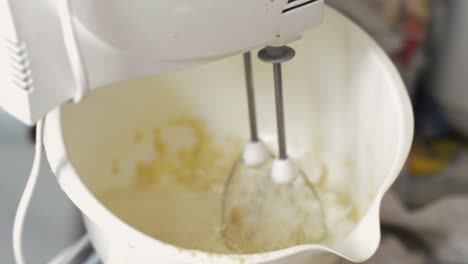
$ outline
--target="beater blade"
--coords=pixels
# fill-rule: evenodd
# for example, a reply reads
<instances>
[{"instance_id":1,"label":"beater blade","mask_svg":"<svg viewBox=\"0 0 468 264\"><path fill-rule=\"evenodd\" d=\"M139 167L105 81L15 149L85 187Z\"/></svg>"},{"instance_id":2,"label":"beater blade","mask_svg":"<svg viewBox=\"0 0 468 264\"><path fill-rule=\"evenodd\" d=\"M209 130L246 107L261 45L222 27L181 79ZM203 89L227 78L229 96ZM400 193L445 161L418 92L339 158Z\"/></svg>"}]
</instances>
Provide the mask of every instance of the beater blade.
<instances>
[{"instance_id":1,"label":"beater blade","mask_svg":"<svg viewBox=\"0 0 468 264\"><path fill-rule=\"evenodd\" d=\"M263 163L256 166L248 166L242 159L236 162L226 183L223 198L223 213L221 234L227 247L238 253L251 253L277 250L295 245L315 243L325 238L326 232L323 209L316 191L305 175L288 156L287 150L283 98L281 63L292 59L295 54L294 50L288 47L266 47L259 52L259 57L262 61L273 63L274 75L279 153L276 159L269 158ZM248 91L249 110L254 109L254 103ZM256 121L252 127L252 118L251 117L251 131L256 132Z\"/></svg>"}]
</instances>

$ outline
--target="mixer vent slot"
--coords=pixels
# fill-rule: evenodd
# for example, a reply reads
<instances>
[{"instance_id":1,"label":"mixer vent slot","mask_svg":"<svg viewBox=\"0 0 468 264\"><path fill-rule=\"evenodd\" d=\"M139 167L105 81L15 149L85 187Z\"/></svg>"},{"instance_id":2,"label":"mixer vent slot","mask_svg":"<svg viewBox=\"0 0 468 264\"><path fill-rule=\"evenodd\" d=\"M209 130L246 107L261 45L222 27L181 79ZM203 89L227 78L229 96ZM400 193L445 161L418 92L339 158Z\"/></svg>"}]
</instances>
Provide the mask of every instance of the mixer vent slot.
<instances>
[{"instance_id":1,"label":"mixer vent slot","mask_svg":"<svg viewBox=\"0 0 468 264\"><path fill-rule=\"evenodd\" d=\"M284 14L285 14L294 10L299 9L303 7L318 1L319 0L288 0L287 4L285 8L282 12Z\"/></svg>"},{"instance_id":2,"label":"mixer vent slot","mask_svg":"<svg viewBox=\"0 0 468 264\"><path fill-rule=\"evenodd\" d=\"M32 70L31 72L30 62L25 43L13 41L5 38L6 46L10 55L10 64L13 84L18 88L27 91L31 91L33 88Z\"/></svg>"}]
</instances>

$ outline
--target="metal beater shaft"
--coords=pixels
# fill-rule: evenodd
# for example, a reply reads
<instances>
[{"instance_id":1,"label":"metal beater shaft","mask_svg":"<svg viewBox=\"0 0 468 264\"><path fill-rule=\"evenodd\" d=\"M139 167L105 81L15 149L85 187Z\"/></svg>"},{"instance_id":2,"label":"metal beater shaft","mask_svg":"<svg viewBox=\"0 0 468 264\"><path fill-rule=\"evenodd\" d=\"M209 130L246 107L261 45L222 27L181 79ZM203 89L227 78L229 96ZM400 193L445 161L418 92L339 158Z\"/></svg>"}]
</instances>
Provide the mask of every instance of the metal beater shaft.
<instances>
[{"instance_id":1,"label":"metal beater shaft","mask_svg":"<svg viewBox=\"0 0 468 264\"><path fill-rule=\"evenodd\" d=\"M257 123L255 103L255 98L253 80L252 68L251 59L251 52L247 52L243 54L244 61L244 65L246 85L247 98L248 110L250 126L250 133L251 141L256 142L260 141L259 140L258 136Z\"/></svg>"},{"instance_id":2,"label":"metal beater shaft","mask_svg":"<svg viewBox=\"0 0 468 264\"><path fill-rule=\"evenodd\" d=\"M287 159L288 157L287 153L286 140L285 121L284 114L284 110L282 84L282 78L281 63L273 63L274 75L275 96L276 108L277 130L278 137L279 151L279 159Z\"/></svg>"},{"instance_id":3,"label":"metal beater shaft","mask_svg":"<svg viewBox=\"0 0 468 264\"><path fill-rule=\"evenodd\" d=\"M274 64L273 65L274 79L275 93L276 111L277 127L279 154L279 159L284 160L288 159L286 138L285 123L284 112L283 93L282 76L281 63L288 61L295 56L295 52L292 48L285 46L280 47L265 47L259 52L258 56L262 61Z\"/></svg>"}]
</instances>

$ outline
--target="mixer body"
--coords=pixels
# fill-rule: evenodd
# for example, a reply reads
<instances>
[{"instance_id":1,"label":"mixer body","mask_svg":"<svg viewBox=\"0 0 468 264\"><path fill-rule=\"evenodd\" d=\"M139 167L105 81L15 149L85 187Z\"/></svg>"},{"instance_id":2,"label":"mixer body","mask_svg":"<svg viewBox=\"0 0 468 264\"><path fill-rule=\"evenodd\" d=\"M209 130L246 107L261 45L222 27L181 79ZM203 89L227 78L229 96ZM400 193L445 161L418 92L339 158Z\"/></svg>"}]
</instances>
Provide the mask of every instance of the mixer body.
<instances>
[{"instance_id":1,"label":"mixer body","mask_svg":"<svg viewBox=\"0 0 468 264\"><path fill-rule=\"evenodd\" d=\"M0 80L0 106L17 118L28 124L34 124L48 112L73 98L77 90L73 64L70 60L70 52L67 48L64 30L68 27L73 27L83 61L82 70L86 75L91 89L113 82L145 75L152 75L214 60L266 45L280 45L299 38L303 31L322 22L323 0L237 0L202 0L198 1L180 0L163 0L155 1L141 0L129 2L124 0L102 1L83 0L81 1L69 0L72 24L66 25L62 18L64 0L37 1L19 0L0 0L0 73L4 76Z\"/></svg>"}]
</instances>

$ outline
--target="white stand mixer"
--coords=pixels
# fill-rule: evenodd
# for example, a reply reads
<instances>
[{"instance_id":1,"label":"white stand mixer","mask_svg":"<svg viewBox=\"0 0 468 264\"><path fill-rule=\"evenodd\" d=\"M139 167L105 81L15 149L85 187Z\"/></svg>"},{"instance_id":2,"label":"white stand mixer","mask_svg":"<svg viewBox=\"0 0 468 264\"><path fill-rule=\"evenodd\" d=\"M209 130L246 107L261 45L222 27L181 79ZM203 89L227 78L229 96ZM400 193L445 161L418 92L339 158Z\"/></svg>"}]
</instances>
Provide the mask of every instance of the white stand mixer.
<instances>
[{"instance_id":1,"label":"white stand mixer","mask_svg":"<svg viewBox=\"0 0 468 264\"><path fill-rule=\"evenodd\" d=\"M59 149L56 153L48 152L48 159L55 174L62 151L61 131L52 129L57 120L57 108L68 102L80 102L89 91L107 84L147 75L154 75L216 60L267 46L280 47L300 38L304 31L319 24L322 20L324 9L324 0L206 0L193 2L188 0L135 1L131 3L125 0L103 1L84 0L80 1L64 0L29 1L23 0L0 0L0 34L2 38L0 53L0 72L7 74L0 79L0 107L28 125L38 124L40 138L42 127L42 119L50 112L49 133L45 141L46 146ZM320 245L306 245L277 252L245 256L246 264L270 261L310 249L316 249L335 253L360 262L369 257L375 249L379 236L375 231L371 236L361 239L366 230L378 229L378 208L380 199L400 170L409 147L408 131L412 131L409 106L402 84L387 60L376 45L372 43L365 47L378 56L366 58L368 63L383 65L372 69L378 79L386 78L389 87L396 87L390 92L395 100L388 104L402 108L395 115L395 129L399 129L395 150L389 151L389 156L396 156L385 181L375 194L375 201L370 206L366 217L343 244L330 249ZM201 264L210 259L215 263L234 263L237 256L201 254L186 251L177 253L168 247L170 254L180 254L184 260L198 259ZM80 181L70 176L59 180L64 191L74 200L79 197L88 204L93 198L79 192L83 187ZM37 174L33 168L25 197L20 204L19 219L23 218L16 227L21 227ZM354 241L364 241L370 247L358 250ZM37 144L36 161L40 158L41 144ZM73 195L69 193L70 185L77 186ZM124 243L122 251L134 246ZM356 32L356 28L346 27L351 34ZM287 161L287 156L284 150L280 158ZM15 233L17 238L21 238L21 229ZM358 31L356 39L366 35ZM73 171L72 166L65 161L68 170ZM279 183L291 180L278 178ZM290 165L280 167L290 170ZM363 41L371 42L365 36ZM285 150L285 144L280 149Z\"/></svg>"},{"instance_id":2,"label":"white stand mixer","mask_svg":"<svg viewBox=\"0 0 468 264\"><path fill-rule=\"evenodd\" d=\"M252 1L204 1L195 3L188 1L143 1L130 4L125 1L114 1L110 6L90 1L80 1L79 5L68 0L52 0L44 3L34 2L1 0L0 6L2 21L1 36L4 44L0 51L1 71L10 76L1 79L0 105L17 118L30 125L37 123L39 142L36 156L40 156L43 125L41 119L54 108L69 101L79 103L92 88L106 84L143 75L154 74L220 58L262 46L281 46L300 37L303 31L321 22L324 0L292 0L276 1L272 0ZM271 179L280 184L290 183L296 178L297 170L287 155L286 150L280 62L292 59L295 51L286 49L284 54L274 52L282 48L269 47L259 54L260 58L274 64L277 95L277 112L280 149L279 158L273 162ZM15 226L15 239L20 239L23 214L19 209L18 217L20 224ZM32 176L31 185L27 184L26 193L32 193L36 178ZM36 158L31 175L36 175L40 163ZM245 152L244 157L255 156L258 151L255 147L251 154ZM19 208L27 208L28 202L21 201ZM19 251L20 245L15 245L16 255L22 255ZM264 157L266 151L259 150ZM251 149L248 142L246 150Z\"/></svg>"},{"instance_id":3,"label":"white stand mixer","mask_svg":"<svg viewBox=\"0 0 468 264\"><path fill-rule=\"evenodd\" d=\"M109 2L58 0L49 0L40 2L0 0L1 31L0 71L8 76L0 79L0 106L17 118L31 126L52 109L71 100L79 100L87 91L112 82L178 69L189 65L211 61L266 45L283 45L300 37L303 31L322 22L324 0L246 0L232 1L228 0L214 1L140 1L129 3L123 0Z\"/></svg>"}]
</instances>

